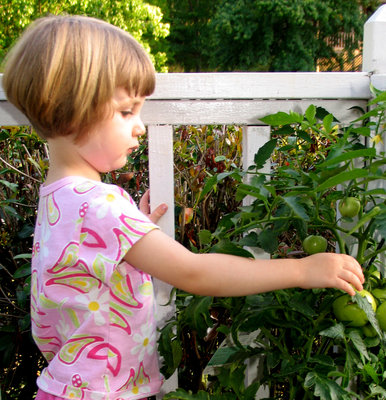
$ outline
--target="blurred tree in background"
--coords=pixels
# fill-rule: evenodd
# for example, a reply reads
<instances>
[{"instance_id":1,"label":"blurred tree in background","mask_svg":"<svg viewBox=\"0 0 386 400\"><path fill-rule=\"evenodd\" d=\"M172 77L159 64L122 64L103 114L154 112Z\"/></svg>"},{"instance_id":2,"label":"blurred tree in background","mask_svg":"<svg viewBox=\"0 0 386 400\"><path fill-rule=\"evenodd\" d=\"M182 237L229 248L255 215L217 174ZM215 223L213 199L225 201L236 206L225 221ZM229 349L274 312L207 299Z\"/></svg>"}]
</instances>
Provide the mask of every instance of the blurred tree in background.
<instances>
[{"instance_id":1,"label":"blurred tree in background","mask_svg":"<svg viewBox=\"0 0 386 400\"><path fill-rule=\"evenodd\" d=\"M164 49L165 43L161 41L169 34L169 25L162 21L162 12L157 6L151 5L142 0L129 0L121 1L99 0L0 0L0 62L2 61L8 49L26 27L36 18L49 14L58 14L65 13L70 14L87 15L105 20L131 33L145 48L149 53L155 65L157 71L166 72L166 61L167 57Z\"/></svg>"},{"instance_id":2,"label":"blurred tree in background","mask_svg":"<svg viewBox=\"0 0 386 400\"><path fill-rule=\"evenodd\" d=\"M324 70L343 69L344 63L350 62L361 49L364 21L382 4L380 0L208 0L150 0L162 9L165 21L170 22L170 34L167 39L170 46L168 57L169 70L190 72L199 71L315 71L320 59Z\"/></svg>"},{"instance_id":3,"label":"blurred tree in background","mask_svg":"<svg viewBox=\"0 0 386 400\"><path fill-rule=\"evenodd\" d=\"M63 13L88 15L106 20L131 33L149 51L158 72L167 72L183 71L187 72L210 71L314 71L319 68L326 70L351 70L360 69L360 62L353 63L354 58L360 56L364 21L382 4L381 0L177 0L130 0L122 1L100 0L0 0L0 62L14 41L31 21L42 15Z\"/></svg>"},{"instance_id":4,"label":"blurred tree in background","mask_svg":"<svg viewBox=\"0 0 386 400\"><path fill-rule=\"evenodd\" d=\"M211 48L212 27L210 23L221 1L217 0L149 0L149 2L160 7L164 15L164 20L170 24L170 33L167 39L169 45L168 58L169 71L178 71L192 72L205 71L209 70L209 59Z\"/></svg>"}]
</instances>

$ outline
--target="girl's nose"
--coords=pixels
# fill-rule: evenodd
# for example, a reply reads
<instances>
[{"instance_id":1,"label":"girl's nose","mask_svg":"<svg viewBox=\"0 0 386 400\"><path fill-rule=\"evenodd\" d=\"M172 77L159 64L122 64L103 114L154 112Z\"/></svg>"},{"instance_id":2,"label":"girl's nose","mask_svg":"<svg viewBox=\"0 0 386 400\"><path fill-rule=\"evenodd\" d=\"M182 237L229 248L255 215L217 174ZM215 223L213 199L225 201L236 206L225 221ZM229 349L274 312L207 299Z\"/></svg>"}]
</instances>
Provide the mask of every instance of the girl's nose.
<instances>
[{"instance_id":1,"label":"girl's nose","mask_svg":"<svg viewBox=\"0 0 386 400\"><path fill-rule=\"evenodd\" d=\"M133 128L133 135L138 136L139 136L143 135L146 131L146 129L140 117L139 116L136 120L136 122Z\"/></svg>"}]
</instances>

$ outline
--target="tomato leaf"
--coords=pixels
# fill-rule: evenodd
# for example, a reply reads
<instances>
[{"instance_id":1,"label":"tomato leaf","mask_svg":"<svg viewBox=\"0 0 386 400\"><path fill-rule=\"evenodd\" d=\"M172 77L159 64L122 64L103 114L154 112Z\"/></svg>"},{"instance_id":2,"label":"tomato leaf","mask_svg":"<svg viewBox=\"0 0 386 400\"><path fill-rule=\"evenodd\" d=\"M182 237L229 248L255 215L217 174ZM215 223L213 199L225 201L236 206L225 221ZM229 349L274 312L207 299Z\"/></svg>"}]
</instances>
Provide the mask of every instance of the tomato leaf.
<instances>
[{"instance_id":1,"label":"tomato leaf","mask_svg":"<svg viewBox=\"0 0 386 400\"><path fill-rule=\"evenodd\" d=\"M301 123L303 120L303 116L297 113L291 111L290 113L280 112L266 116L259 120L268 125L273 126L288 125L296 123Z\"/></svg>"},{"instance_id":2,"label":"tomato leaf","mask_svg":"<svg viewBox=\"0 0 386 400\"><path fill-rule=\"evenodd\" d=\"M329 356L321 354L322 355L316 355L312 357L310 357L308 361L311 363L319 364L320 365L329 367L333 367L334 365L334 360Z\"/></svg>"},{"instance_id":3,"label":"tomato leaf","mask_svg":"<svg viewBox=\"0 0 386 400\"><path fill-rule=\"evenodd\" d=\"M277 143L277 139L272 139L264 144L258 151L255 155L254 160L255 165L257 170L262 169L269 158L270 158L275 148Z\"/></svg>"},{"instance_id":4,"label":"tomato leaf","mask_svg":"<svg viewBox=\"0 0 386 400\"><path fill-rule=\"evenodd\" d=\"M253 255L251 253L227 239L222 239L224 240L221 240L211 248L210 252L213 253L217 253L230 254L248 258L253 258Z\"/></svg>"},{"instance_id":5,"label":"tomato leaf","mask_svg":"<svg viewBox=\"0 0 386 400\"><path fill-rule=\"evenodd\" d=\"M301 203L301 199L295 196L285 196L281 198L284 200L284 201L290 208L295 215L305 221L309 221L309 218L305 210L305 209Z\"/></svg>"},{"instance_id":6,"label":"tomato leaf","mask_svg":"<svg viewBox=\"0 0 386 400\"><path fill-rule=\"evenodd\" d=\"M305 116L308 121L312 124L314 124L316 121L315 117L316 113L316 108L312 103L307 109L305 112Z\"/></svg>"},{"instance_id":7,"label":"tomato leaf","mask_svg":"<svg viewBox=\"0 0 386 400\"><path fill-rule=\"evenodd\" d=\"M268 253L272 253L276 250L278 246L278 242L277 235L274 231L265 229L258 236L259 247L261 247L264 251Z\"/></svg>"},{"instance_id":8,"label":"tomato leaf","mask_svg":"<svg viewBox=\"0 0 386 400\"><path fill-rule=\"evenodd\" d=\"M230 361L233 355L235 355L240 350L236 347L220 347L214 354L207 365L210 366L216 366L223 365Z\"/></svg>"},{"instance_id":9,"label":"tomato leaf","mask_svg":"<svg viewBox=\"0 0 386 400\"><path fill-rule=\"evenodd\" d=\"M354 297L353 298L355 302L357 302L358 306L365 312L368 319L371 324L377 332L380 337L383 335L374 311L371 305L368 300L364 297L356 293Z\"/></svg>"},{"instance_id":10,"label":"tomato leaf","mask_svg":"<svg viewBox=\"0 0 386 400\"><path fill-rule=\"evenodd\" d=\"M210 243L212 239L212 235L210 231L208 230L201 230L198 234L200 241L200 243L205 245L206 244L210 244Z\"/></svg>"},{"instance_id":11,"label":"tomato leaf","mask_svg":"<svg viewBox=\"0 0 386 400\"><path fill-rule=\"evenodd\" d=\"M161 329L160 337L158 343L158 349L162 353L164 360L161 370L164 376L168 378L173 374L175 370L178 366L181 360L182 356L182 349L181 344L176 337L175 332L175 323L170 323Z\"/></svg>"},{"instance_id":12,"label":"tomato leaf","mask_svg":"<svg viewBox=\"0 0 386 400\"><path fill-rule=\"evenodd\" d=\"M194 394L190 393L192 392L187 392L183 389L180 388L175 391L171 392L167 394L162 398L165 400L172 400L176 399L181 400L210 400L210 398L209 393L205 392L201 390L198 393Z\"/></svg>"},{"instance_id":13,"label":"tomato leaf","mask_svg":"<svg viewBox=\"0 0 386 400\"><path fill-rule=\"evenodd\" d=\"M350 181L357 178L367 177L368 175L368 171L363 169L354 169L352 170L343 172L336 175L328 179L324 182L317 186L315 190L318 192L324 191L330 188L334 187L347 181Z\"/></svg>"},{"instance_id":14,"label":"tomato leaf","mask_svg":"<svg viewBox=\"0 0 386 400\"><path fill-rule=\"evenodd\" d=\"M355 232L362 226L373 218L377 216L381 211L381 209L379 206L375 206L375 207L365 214L362 217L357 223L350 231L348 234L350 235Z\"/></svg>"},{"instance_id":15,"label":"tomato leaf","mask_svg":"<svg viewBox=\"0 0 386 400\"><path fill-rule=\"evenodd\" d=\"M345 335L344 334L344 327L342 323L337 323L339 324L334 325L329 328L323 330L318 333L322 336L325 336L334 339L344 339Z\"/></svg>"},{"instance_id":16,"label":"tomato leaf","mask_svg":"<svg viewBox=\"0 0 386 400\"><path fill-rule=\"evenodd\" d=\"M190 303L185 312L185 317L183 323L188 325L192 329L196 331L202 337L206 336L207 329L213 325L213 323L209 313L211 304L213 303L213 297L206 297L196 296Z\"/></svg>"},{"instance_id":17,"label":"tomato leaf","mask_svg":"<svg viewBox=\"0 0 386 400\"><path fill-rule=\"evenodd\" d=\"M310 318L311 318L317 315L314 310L310 305L308 305L304 298L304 293L302 292L303 293L298 293L291 297L288 303L289 306L294 310Z\"/></svg>"},{"instance_id":18,"label":"tomato leaf","mask_svg":"<svg viewBox=\"0 0 386 400\"><path fill-rule=\"evenodd\" d=\"M357 330L352 330L348 332L348 336L351 340L355 347L357 349L363 363L365 362L365 359L370 360L370 358L368 354L366 346Z\"/></svg>"},{"instance_id":19,"label":"tomato leaf","mask_svg":"<svg viewBox=\"0 0 386 400\"><path fill-rule=\"evenodd\" d=\"M371 377L376 384L379 384L379 379L377 374L374 368L371 364L364 364L363 368L367 374ZM385 393L386 395L386 390Z\"/></svg>"},{"instance_id":20,"label":"tomato leaf","mask_svg":"<svg viewBox=\"0 0 386 400\"><path fill-rule=\"evenodd\" d=\"M338 156L335 157L327 160L322 163L317 165L318 168L322 168L323 169L328 166L334 165L342 162L362 157L374 157L376 156L376 152L375 148L367 148L363 149L355 150L349 152L343 153Z\"/></svg>"},{"instance_id":21,"label":"tomato leaf","mask_svg":"<svg viewBox=\"0 0 386 400\"><path fill-rule=\"evenodd\" d=\"M314 388L314 395L322 400L341 400L347 393L343 388L334 381L330 379L324 377L320 375L316 372L313 371L308 373L306 377L304 382L304 386L309 389Z\"/></svg>"}]
</instances>

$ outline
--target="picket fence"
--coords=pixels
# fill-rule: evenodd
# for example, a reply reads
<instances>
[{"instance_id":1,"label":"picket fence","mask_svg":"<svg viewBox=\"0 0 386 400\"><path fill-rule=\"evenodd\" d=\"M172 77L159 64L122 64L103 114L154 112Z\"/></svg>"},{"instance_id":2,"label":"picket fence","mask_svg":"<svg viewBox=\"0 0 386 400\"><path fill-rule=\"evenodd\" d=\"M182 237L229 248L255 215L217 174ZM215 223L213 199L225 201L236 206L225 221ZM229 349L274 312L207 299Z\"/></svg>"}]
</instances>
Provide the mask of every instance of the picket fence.
<instances>
[{"instance_id":1,"label":"picket fence","mask_svg":"<svg viewBox=\"0 0 386 400\"><path fill-rule=\"evenodd\" d=\"M148 130L149 144L149 173L152 207L165 202L169 207L169 212L158 222L164 232L174 237L173 127L178 125L233 124L243 126L243 166L251 165L255 153L270 137L270 128L262 124L259 119L265 115L280 111L287 112L291 110L301 113L311 104L323 107L343 122L350 122L358 116L354 106L365 108L371 96L370 83L380 90L386 90L386 5L382 5L369 19L364 26L363 61L363 72L257 73L187 73L157 74L156 92L146 101L142 113L142 118ZM28 120L7 101L0 83L0 126L29 125ZM155 282L160 326L174 311L173 306L163 307L169 301L170 286L161 282ZM164 384L163 394L178 386L175 375ZM255 377L258 363L251 363L246 379L250 381ZM267 389L262 388L258 393L256 398L268 397ZM262 258L268 255L255 253L257 258Z\"/></svg>"}]
</instances>

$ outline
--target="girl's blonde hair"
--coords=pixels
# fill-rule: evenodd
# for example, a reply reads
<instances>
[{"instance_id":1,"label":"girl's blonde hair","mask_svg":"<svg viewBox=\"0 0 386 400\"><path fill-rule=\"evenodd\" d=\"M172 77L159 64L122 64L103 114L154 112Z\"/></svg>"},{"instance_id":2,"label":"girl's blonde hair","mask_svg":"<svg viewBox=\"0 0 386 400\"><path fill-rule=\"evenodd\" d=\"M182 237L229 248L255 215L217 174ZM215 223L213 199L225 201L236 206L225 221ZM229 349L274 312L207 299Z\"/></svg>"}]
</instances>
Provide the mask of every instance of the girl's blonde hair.
<instances>
[{"instance_id":1,"label":"girl's blonde hair","mask_svg":"<svg viewBox=\"0 0 386 400\"><path fill-rule=\"evenodd\" d=\"M155 89L155 75L154 68L147 54L134 38L126 32L101 20L80 16L51 16L39 19L32 23L7 56L2 83L8 99L12 103L24 113L41 136L47 138L64 135L76 134L76 140L81 139L94 125L102 120L111 112L113 92L118 87L125 88L130 96L149 96Z\"/></svg>"}]
</instances>

